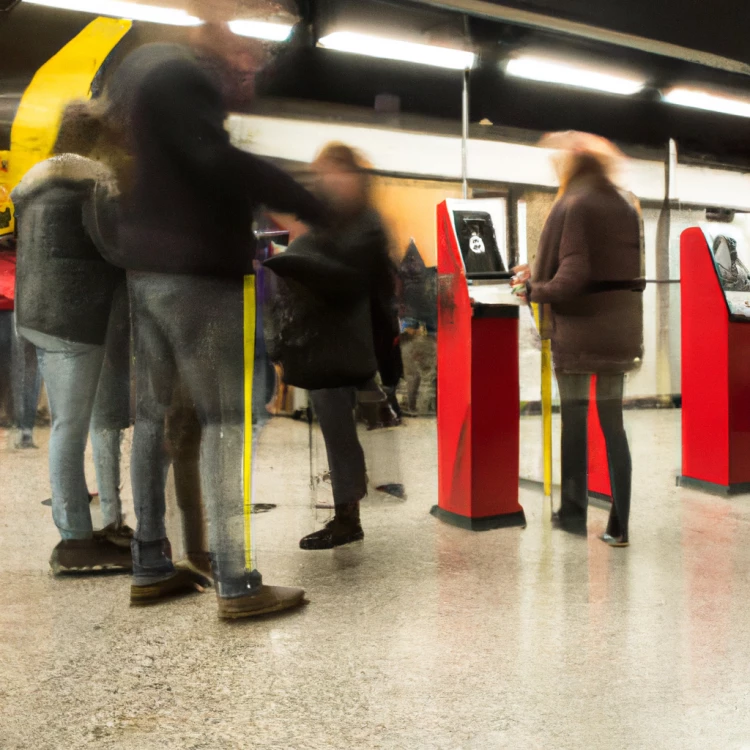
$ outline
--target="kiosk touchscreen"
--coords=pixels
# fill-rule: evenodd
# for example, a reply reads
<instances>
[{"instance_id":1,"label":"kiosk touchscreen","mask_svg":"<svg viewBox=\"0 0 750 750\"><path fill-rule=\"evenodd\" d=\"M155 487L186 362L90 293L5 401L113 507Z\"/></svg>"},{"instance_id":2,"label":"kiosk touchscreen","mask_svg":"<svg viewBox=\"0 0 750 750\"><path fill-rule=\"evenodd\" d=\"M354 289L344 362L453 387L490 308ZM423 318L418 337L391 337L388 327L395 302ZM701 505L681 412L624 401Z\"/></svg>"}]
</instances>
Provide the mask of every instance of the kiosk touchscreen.
<instances>
[{"instance_id":1,"label":"kiosk touchscreen","mask_svg":"<svg viewBox=\"0 0 750 750\"><path fill-rule=\"evenodd\" d=\"M480 530L525 525L524 512L518 502L519 438L518 301L509 287L511 261L506 244L506 205L503 199L450 200L438 205L438 417L439 501L432 511L440 520L472 530Z\"/></svg>"}]
</instances>

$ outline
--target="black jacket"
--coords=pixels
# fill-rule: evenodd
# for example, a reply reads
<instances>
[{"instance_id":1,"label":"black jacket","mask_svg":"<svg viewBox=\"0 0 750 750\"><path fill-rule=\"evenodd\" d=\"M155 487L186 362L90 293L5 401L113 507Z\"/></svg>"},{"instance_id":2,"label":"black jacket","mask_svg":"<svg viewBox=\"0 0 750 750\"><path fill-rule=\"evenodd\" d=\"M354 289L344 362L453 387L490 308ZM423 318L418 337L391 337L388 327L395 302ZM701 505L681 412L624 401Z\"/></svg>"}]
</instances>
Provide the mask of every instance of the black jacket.
<instances>
[{"instance_id":1,"label":"black jacket","mask_svg":"<svg viewBox=\"0 0 750 750\"><path fill-rule=\"evenodd\" d=\"M120 263L128 270L229 276L251 274L255 243L251 225L255 208L262 204L313 223L320 220L324 211L316 199L282 171L259 158L232 146L224 126L227 113L219 88L191 52L179 46L159 44L140 47L127 58L113 76L108 89L115 117L125 124L129 135L134 163L130 189L123 194L119 238Z\"/></svg>"},{"instance_id":2,"label":"black jacket","mask_svg":"<svg viewBox=\"0 0 750 750\"><path fill-rule=\"evenodd\" d=\"M79 156L66 154L49 159L34 166L12 192L16 213L18 242L17 250L16 305L17 325L71 341L100 345L104 343L115 289L125 279L122 271L104 261L83 225L83 209L97 181L111 179L108 171L98 163Z\"/></svg>"},{"instance_id":3,"label":"black jacket","mask_svg":"<svg viewBox=\"0 0 750 750\"><path fill-rule=\"evenodd\" d=\"M270 357L284 366L286 383L311 389L363 384L379 370L384 386L396 385L403 371L398 342L398 321L395 309L395 287L394 270L388 254L388 241L380 216L375 210L367 210L349 220L325 230L315 230L293 242L287 252L269 259L264 265L285 279L288 286L282 287L271 303L266 332Z\"/></svg>"}]
</instances>

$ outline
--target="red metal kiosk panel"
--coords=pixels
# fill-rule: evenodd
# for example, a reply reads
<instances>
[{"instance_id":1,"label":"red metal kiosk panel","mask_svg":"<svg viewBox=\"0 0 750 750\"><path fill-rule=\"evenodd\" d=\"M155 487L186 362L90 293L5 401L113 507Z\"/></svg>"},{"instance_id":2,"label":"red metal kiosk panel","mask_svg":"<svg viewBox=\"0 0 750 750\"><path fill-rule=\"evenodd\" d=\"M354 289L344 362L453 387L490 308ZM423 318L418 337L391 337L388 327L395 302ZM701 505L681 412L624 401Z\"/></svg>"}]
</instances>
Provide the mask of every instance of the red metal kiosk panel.
<instances>
[{"instance_id":1,"label":"red metal kiosk panel","mask_svg":"<svg viewBox=\"0 0 750 750\"><path fill-rule=\"evenodd\" d=\"M471 434L472 424L471 401L471 307L467 285L446 205L442 203L438 210L438 322L437 355L438 383L437 389L439 504L445 510L467 517L471 515Z\"/></svg>"},{"instance_id":2,"label":"red metal kiosk panel","mask_svg":"<svg viewBox=\"0 0 750 750\"><path fill-rule=\"evenodd\" d=\"M729 386L728 400L729 406L728 419L729 441L729 486L734 488L750 482L750 323L730 321L729 326L728 352L729 372L728 382Z\"/></svg>"},{"instance_id":3,"label":"red metal kiosk panel","mask_svg":"<svg viewBox=\"0 0 750 750\"><path fill-rule=\"evenodd\" d=\"M684 231L681 237L682 405L682 481L689 484L691 480L711 486L728 488L730 483L729 468L729 316L724 296L704 234L698 227Z\"/></svg>"},{"instance_id":4,"label":"red metal kiosk panel","mask_svg":"<svg viewBox=\"0 0 750 750\"><path fill-rule=\"evenodd\" d=\"M589 494L600 499L606 499L611 501L612 497L611 483L606 444L599 417L596 399L596 376L591 376L588 419L588 484Z\"/></svg>"},{"instance_id":5,"label":"red metal kiosk panel","mask_svg":"<svg viewBox=\"0 0 750 750\"><path fill-rule=\"evenodd\" d=\"M468 529L479 530L525 525L525 515L518 501L520 407L518 375L518 316L489 311L486 316L475 315L458 243L447 204L443 202L438 208L438 340L437 364L438 372L438 424L439 500L432 513L442 520Z\"/></svg>"},{"instance_id":6,"label":"red metal kiosk panel","mask_svg":"<svg viewBox=\"0 0 750 750\"><path fill-rule=\"evenodd\" d=\"M701 228L691 228L681 235L682 388L682 469L681 484L724 494L750 493L750 321L732 319L709 245Z\"/></svg>"}]
</instances>

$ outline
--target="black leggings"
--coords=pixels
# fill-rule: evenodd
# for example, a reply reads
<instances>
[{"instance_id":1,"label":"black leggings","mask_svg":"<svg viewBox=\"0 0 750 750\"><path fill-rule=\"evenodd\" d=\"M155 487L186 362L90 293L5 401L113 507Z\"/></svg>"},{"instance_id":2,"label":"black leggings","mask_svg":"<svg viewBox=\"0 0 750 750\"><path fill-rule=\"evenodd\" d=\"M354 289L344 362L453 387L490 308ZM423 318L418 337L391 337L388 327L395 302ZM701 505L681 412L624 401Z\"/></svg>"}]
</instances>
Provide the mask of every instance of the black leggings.
<instances>
[{"instance_id":1,"label":"black leggings","mask_svg":"<svg viewBox=\"0 0 750 750\"><path fill-rule=\"evenodd\" d=\"M561 455L562 463L562 490L560 515L566 524L585 528L587 516L588 498L588 419L590 375L557 373L557 379L560 393L562 425ZM597 378L596 397L599 417L605 439L613 496L613 504L607 529L608 534L627 537L631 495L632 464L628 442L623 422L623 394L624 374L606 375L598 374Z\"/></svg>"}]
</instances>

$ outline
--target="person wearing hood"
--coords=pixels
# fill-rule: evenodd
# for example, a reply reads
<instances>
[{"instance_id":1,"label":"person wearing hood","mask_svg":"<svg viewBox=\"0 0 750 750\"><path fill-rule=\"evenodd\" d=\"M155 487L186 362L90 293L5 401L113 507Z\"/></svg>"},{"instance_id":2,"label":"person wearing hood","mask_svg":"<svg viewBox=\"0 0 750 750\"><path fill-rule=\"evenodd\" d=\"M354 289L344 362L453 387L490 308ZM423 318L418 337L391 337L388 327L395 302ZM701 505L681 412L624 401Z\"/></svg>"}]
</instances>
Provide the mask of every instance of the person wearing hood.
<instances>
[{"instance_id":1,"label":"person wearing hood","mask_svg":"<svg viewBox=\"0 0 750 750\"><path fill-rule=\"evenodd\" d=\"M558 150L556 164L560 180L560 191L542 233L533 272L526 265L515 269L514 289L522 289L530 301L544 306L544 332L550 339L561 404L562 430L561 447L562 475L561 507L552 519L556 527L573 534L587 535L588 482L587 424L591 375L596 375L596 403L605 441L612 486L613 502L607 529L601 540L614 547L628 546L632 467L629 447L623 421L623 397L625 374L639 368L643 352L643 291L645 287L641 218L637 198L617 188L612 179L623 154L606 140L590 134L573 132L549 135L541 144Z\"/></svg>"},{"instance_id":2,"label":"person wearing hood","mask_svg":"<svg viewBox=\"0 0 750 750\"><path fill-rule=\"evenodd\" d=\"M107 367L108 375L102 376L107 353L106 342L112 331L128 324L124 292L124 273L104 260L84 226L83 211L96 183L113 181L113 170L102 161L116 149L102 123L86 102L70 104L63 114L53 157L32 167L12 193L17 223L17 273L16 318L18 334L36 346L50 405L52 421L49 449L50 480L52 487L52 515L62 538L49 559L53 573L131 570L130 529L123 522L119 491L120 434L127 421L111 430L112 392L103 381L119 376ZM90 427L105 528L94 532L84 469L84 454Z\"/></svg>"},{"instance_id":3,"label":"person wearing hood","mask_svg":"<svg viewBox=\"0 0 750 750\"><path fill-rule=\"evenodd\" d=\"M134 572L130 603L146 604L197 588L194 578L174 567L165 525L165 418L177 394L195 410L200 428L200 477L208 525L212 567L221 618L248 617L295 607L303 601L302 589L265 585L248 549L243 481L250 481L244 464L245 428L245 354L245 277L253 273L255 239L252 232L253 214L262 205L293 214L309 223L323 221L325 213L320 203L286 174L265 161L232 145L224 125L229 108L252 98L255 73L261 64L261 51L251 41L232 34L226 24L212 20L194 30L193 49L172 45L145 45L129 55L114 73L107 86L110 116L127 133L133 161L133 183L122 196L116 262L127 271L135 345L137 405L131 469L137 524L133 545Z\"/></svg>"}]
</instances>

